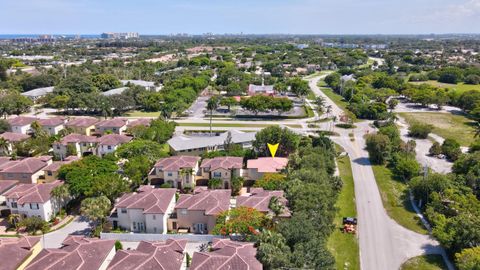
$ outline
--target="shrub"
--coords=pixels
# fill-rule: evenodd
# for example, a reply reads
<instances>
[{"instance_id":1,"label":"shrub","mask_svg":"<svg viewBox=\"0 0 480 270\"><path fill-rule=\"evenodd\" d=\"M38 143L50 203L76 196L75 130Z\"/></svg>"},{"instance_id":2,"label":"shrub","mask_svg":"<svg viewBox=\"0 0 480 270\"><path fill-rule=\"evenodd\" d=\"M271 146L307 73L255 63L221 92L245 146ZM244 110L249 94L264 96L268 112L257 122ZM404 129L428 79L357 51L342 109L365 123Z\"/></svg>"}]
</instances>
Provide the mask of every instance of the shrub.
<instances>
[{"instance_id":1,"label":"shrub","mask_svg":"<svg viewBox=\"0 0 480 270\"><path fill-rule=\"evenodd\" d=\"M480 247L472 247L474 248L469 248L462 250L462 252L455 254L455 258L457 265L460 270L472 270L479 269L480 261Z\"/></svg>"},{"instance_id":2,"label":"shrub","mask_svg":"<svg viewBox=\"0 0 480 270\"><path fill-rule=\"evenodd\" d=\"M172 185L169 183L162 183L164 184L160 185L160 188L172 188Z\"/></svg>"},{"instance_id":3,"label":"shrub","mask_svg":"<svg viewBox=\"0 0 480 270\"><path fill-rule=\"evenodd\" d=\"M442 148L442 152L449 160L454 161L458 159L462 152L461 153L460 144L455 140L450 138L445 140L441 147Z\"/></svg>"},{"instance_id":4,"label":"shrub","mask_svg":"<svg viewBox=\"0 0 480 270\"><path fill-rule=\"evenodd\" d=\"M420 170L420 166L416 160L414 156L403 154L405 155L395 155L392 170L396 177L397 177L404 181L407 181L418 174Z\"/></svg>"},{"instance_id":5,"label":"shrub","mask_svg":"<svg viewBox=\"0 0 480 270\"><path fill-rule=\"evenodd\" d=\"M123 248L123 246L121 242L117 240L116 242L115 240L115 249L116 251L124 249Z\"/></svg>"},{"instance_id":6,"label":"shrub","mask_svg":"<svg viewBox=\"0 0 480 270\"><path fill-rule=\"evenodd\" d=\"M32 216L24 219L20 221L20 227L25 227L26 231L32 234L36 234L37 231L41 231L45 233L49 231L49 227L47 222L36 216Z\"/></svg>"},{"instance_id":7,"label":"shrub","mask_svg":"<svg viewBox=\"0 0 480 270\"><path fill-rule=\"evenodd\" d=\"M416 123L411 124L409 128L409 132L408 135L415 138L426 139L431 131L433 130L433 126L428 124L424 124L416 122Z\"/></svg>"},{"instance_id":8,"label":"shrub","mask_svg":"<svg viewBox=\"0 0 480 270\"><path fill-rule=\"evenodd\" d=\"M260 187L264 189L265 190L282 190L285 188L286 184L286 176L282 174L274 173L265 173L262 177L255 182L254 187Z\"/></svg>"},{"instance_id":9,"label":"shrub","mask_svg":"<svg viewBox=\"0 0 480 270\"><path fill-rule=\"evenodd\" d=\"M355 125L347 123L341 123L334 125L339 128L347 129L351 129L356 127Z\"/></svg>"},{"instance_id":10,"label":"shrub","mask_svg":"<svg viewBox=\"0 0 480 270\"><path fill-rule=\"evenodd\" d=\"M390 141L389 137L383 134L369 134L366 139L366 148L369 154L370 159L372 163L379 164L384 164L389 158L390 153L391 149Z\"/></svg>"},{"instance_id":11,"label":"shrub","mask_svg":"<svg viewBox=\"0 0 480 270\"><path fill-rule=\"evenodd\" d=\"M476 85L480 84L480 77L479 75L471 74L467 76L464 81L467 84Z\"/></svg>"},{"instance_id":12,"label":"shrub","mask_svg":"<svg viewBox=\"0 0 480 270\"><path fill-rule=\"evenodd\" d=\"M437 156L441 154L442 154L442 149L441 145L437 142L436 143L435 141L429 150L429 154L432 156Z\"/></svg>"},{"instance_id":13,"label":"shrub","mask_svg":"<svg viewBox=\"0 0 480 270\"><path fill-rule=\"evenodd\" d=\"M208 188L211 189L217 189L221 188L222 184L222 180L218 178L213 178L208 181Z\"/></svg>"}]
</instances>

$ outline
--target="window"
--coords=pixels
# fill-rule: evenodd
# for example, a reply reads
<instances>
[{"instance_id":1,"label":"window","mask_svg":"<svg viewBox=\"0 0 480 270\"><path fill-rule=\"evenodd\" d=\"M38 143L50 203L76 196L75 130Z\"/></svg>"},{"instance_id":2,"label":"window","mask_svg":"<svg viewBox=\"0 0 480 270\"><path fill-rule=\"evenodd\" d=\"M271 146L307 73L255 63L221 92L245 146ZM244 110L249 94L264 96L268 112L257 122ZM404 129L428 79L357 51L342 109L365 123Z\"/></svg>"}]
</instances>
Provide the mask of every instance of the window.
<instances>
[{"instance_id":1,"label":"window","mask_svg":"<svg viewBox=\"0 0 480 270\"><path fill-rule=\"evenodd\" d=\"M11 202L11 207L14 208L18 208L17 202Z\"/></svg>"},{"instance_id":2,"label":"window","mask_svg":"<svg viewBox=\"0 0 480 270\"><path fill-rule=\"evenodd\" d=\"M154 233L158 232L157 231L157 227L154 227Z\"/></svg>"},{"instance_id":3,"label":"window","mask_svg":"<svg viewBox=\"0 0 480 270\"><path fill-rule=\"evenodd\" d=\"M50 176L52 176L53 175L52 171L47 171L47 175Z\"/></svg>"},{"instance_id":4,"label":"window","mask_svg":"<svg viewBox=\"0 0 480 270\"><path fill-rule=\"evenodd\" d=\"M213 174L214 178L218 178L221 177L221 172L214 172Z\"/></svg>"},{"instance_id":5,"label":"window","mask_svg":"<svg viewBox=\"0 0 480 270\"><path fill-rule=\"evenodd\" d=\"M172 172L168 172L167 174L170 178L171 176L172 178L173 174Z\"/></svg>"},{"instance_id":6,"label":"window","mask_svg":"<svg viewBox=\"0 0 480 270\"><path fill-rule=\"evenodd\" d=\"M136 230L137 229L136 224L136 222L133 222L133 229Z\"/></svg>"},{"instance_id":7,"label":"window","mask_svg":"<svg viewBox=\"0 0 480 270\"><path fill-rule=\"evenodd\" d=\"M86 147L87 145L87 143L83 143L83 146Z\"/></svg>"},{"instance_id":8,"label":"window","mask_svg":"<svg viewBox=\"0 0 480 270\"><path fill-rule=\"evenodd\" d=\"M181 209L180 212L182 215L187 215L187 209Z\"/></svg>"},{"instance_id":9,"label":"window","mask_svg":"<svg viewBox=\"0 0 480 270\"><path fill-rule=\"evenodd\" d=\"M176 230L177 228L177 222L172 222L172 229Z\"/></svg>"},{"instance_id":10,"label":"window","mask_svg":"<svg viewBox=\"0 0 480 270\"><path fill-rule=\"evenodd\" d=\"M127 213L127 209L125 208L121 208L121 213L126 214Z\"/></svg>"},{"instance_id":11,"label":"window","mask_svg":"<svg viewBox=\"0 0 480 270\"><path fill-rule=\"evenodd\" d=\"M110 149L111 151L112 147L110 145L107 147L109 151Z\"/></svg>"},{"instance_id":12,"label":"window","mask_svg":"<svg viewBox=\"0 0 480 270\"><path fill-rule=\"evenodd\" d=\"M37 210L39 209L39 207L38 203L30 203L30 209Z\"/></svg>"},{"instance_id":13,"label":"window","mask_svg":"<svg viewBox=\"0 0 480 270\"><path fill-rule=\"evenodd\" d=\"M154 220L156 220L156 215L153 215L152 218Z\"/></svg>"}]
</instances>

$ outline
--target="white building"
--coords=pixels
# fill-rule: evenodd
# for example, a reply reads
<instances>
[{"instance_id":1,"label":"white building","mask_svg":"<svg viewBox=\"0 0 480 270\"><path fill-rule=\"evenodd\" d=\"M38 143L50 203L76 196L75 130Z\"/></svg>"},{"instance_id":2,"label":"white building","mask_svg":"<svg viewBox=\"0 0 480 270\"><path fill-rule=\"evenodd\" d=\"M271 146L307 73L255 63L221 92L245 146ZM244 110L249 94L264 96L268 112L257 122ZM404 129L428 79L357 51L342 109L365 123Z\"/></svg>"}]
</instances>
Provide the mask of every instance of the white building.
<instances>
[{"instance_id":1,"label":"white building","mask_svg":"<svg viewBox=\"0 0 480 270\"><path fill-rule=\"evenodd\" d=\"M56 135L62 130L65 128L66 121L64 118L56 117L55 118L41 119L38 120L38 122L42 128L44 130L50 135Z\"/></svg>"},{"instance_id":2,"label":"white building","mask_svg":"<svg viewBox=\"0 0 480 270\"><path fill-rule=\"evenodd\" d=\"M51 192L54 188L63 184L60 180L55 182L44 184L20 184L10 190L4 194L7 202L7 206L13 214L18 214L23 218L35 216L40 217L43 221L48 221L58 213L62 206L61 204L51 197Z\"/></svg>"},{"instance_id":3,"label":"white building","mask_svg":"<svg viewBox=\"0 0 480 270\"><path fill-rule=\"evenodd\" d=\"M138 192L126 194L119 199L110 217L112 223L114 228L120 228L135 232L166 234L167 232L167 219L173 211L175 206L175 199L176 189L171 188L167 189L159 188L155 188L152 186L141 186L138 190Z\"/></svg>"},{"instance_id":4,"label":"white building","mask_svg":"<svg viewBox=\"0 0 480 270\"><path fill-rule=\"evenodd\" d=\"M96 137L72 133L64 137L59 141L53 143L53 154L61 159L63 159L70 155L75 155L80 157L86 154L94 154L96 151L97 141L98 139ZM68 153L68 148L70 144L71 150L75 150L75 153Z\"/></svg>"},{"instance_id":5,"label":"white building","mask_svg":"<svg viewBox=\"0 0 480 270\"><path fill-rule=\"evenodd\" d=\"M97 153L97 155L103 157L101 156L115 152L120 145L127 143L132 140L132 137L126 136L127 135L112 134L108 134L98 138Z\"/></svg>"},{"instance_id":6,"label":"white building","mask_svg":"<svg viewBox=\"0 0 480 270\"><path fill-rule=\"evenodd\" d=\"M7 120L10 126L12 132L15 133L28 134L32 132L31 128L31 124L39 119L31 117L18 116L18 117L11 118Z\"/></svg>"}]
</instances>

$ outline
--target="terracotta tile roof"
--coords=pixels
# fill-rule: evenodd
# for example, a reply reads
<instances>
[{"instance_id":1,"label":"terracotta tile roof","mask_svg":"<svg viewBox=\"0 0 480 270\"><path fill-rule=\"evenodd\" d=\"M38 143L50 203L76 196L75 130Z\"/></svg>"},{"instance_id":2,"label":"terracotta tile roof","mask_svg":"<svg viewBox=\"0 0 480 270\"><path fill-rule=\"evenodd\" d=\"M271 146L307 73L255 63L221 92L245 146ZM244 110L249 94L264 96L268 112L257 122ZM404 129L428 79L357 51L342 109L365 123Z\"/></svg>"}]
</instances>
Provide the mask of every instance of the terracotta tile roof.
<instances>
[{"instance_id":1,"label":"terracotta tile roof","mask_svg":"<svg viewBox=\"0 0 480 270\"><path fill-rule=\"evenodd\" d=\"M114 247L115 240L108 240L85 238L82 236L68 236L63 243L64 247L57 249L43 249L25 269L30 270L88 270L99 269L106 259L108 255Z\"/></svg>"},{"instance_id":2,"label":"terracotta tile roof","mask_svg":"<svg viewBox=\"0 0 480 270\"><path fill-rule=\"evenodd\" d=\"M65 119L61 117L55 117L53 118L43 119L39 119L38 122L41 126L57 126L65 124Z\"/></svg>"},{"instance_id":3,"label":"terracotta tile roof","mask_svg":"<svg viewBox=\"0 0 480 270\"><path fill-rule=\"evenodd\" d=\"M278 191L266 191L261 188L252 188L249 194L242 195L237 197L236 204L237 207L242 206L253 208L261 212L268 214L268 213L273 214L273 213L269 208L269 204L272 197L278 197L280 202L285 206L283 213L279 216L286 217L290 216L290 212L286 206L287 205L287 201L284 196L284 192L280 190Z\"/></svg>"},{"instance_id":4,"label":"terracotta tile roof","mask_svg":"<svg viewBox=\"0 0 480 270\"><path fill-rule=\"evenodd\" d=\"M263 269L262 265L256 258L256 248L254 247L254 243L242 242L237 242L226 239L214 239L212 249L214 250L210 252L195 252L193 255L190 270L224 269L247 270L259 270Z\"/></svg>"},{"instance_id":5,"label":"terracotta tile roof","mask_svg":"<svg viewBox=\"0 0 480 270\"><path fill-rule=\"evenodd\" d=\"M80 159L76 156L70 156L61 161L55 161L51 164L43 169L43 171L50 171L55 172L59 170L61 166L71 163Z\"/></svg>"},{"instance_id":6,"label":"terracotta tile roof","mask_svg":"<svg viewBox=\"0 0 480 270\"><path fill-rule=\"evenodd\" d=\"M95 125L97 128L100 127L117 127L119 128L127 125L128 121L128 119L117 118L113 118L113 119L102 120Z\"/></svg>"},{"instance_id":7,"label":"terracotta tile roof","mask_svg":"<svg viewBox=\"0 0 480 270\"><path fill-rule=\"evenodd\" d=\"M39 171L48 165L48 161L52 158L47 159L44 157L29 157L31 158L26 158L22 160L8 161L10 162L5 163L0 166L0 172L5 173L22 173L31 174L35 173Z\"/></svg>"},{"instance_id":8,"label":"terracotta tile roof","mask_svg":"<svg viewBox=\"0 0 480 270\"><path fill-rule=\"evenodd\" d=\"M32 248L40 241L40 237L32 236L22 236L19 238L11 238L13 237L5 238L0 238L0 270L15 270L30 256L32 252Z\"/></svg>"},{"instance_id":9,"label":"terracotta tile roof","mask_svg":"<svg viewBox=\"0 0 480 270\"><path fill-rule=\"evenodd\" d=\"M228 170L229 169L241 169L243 166L243 158L241 157L216 157L212 159L204 159L201 165L201 168L208 168L211 170L215 170L220 168Z\"/></svg>"},{"instance_id":10,"label":"terracotta tile roof","mask_svg":"<svg viewBox=\"0 0 480 270\"><path fill-rule=\"evenodd\" d=\"M68 121L66 125L68 127L84 127L82 128L88 127L94 125L99 122L99 120L95 118L91 117L77 117L79 118L75 118Z\"/></svg>"},{"instance_id":11,"label":"terracotta tile roof","mask_svg":"<svg viewBox=\"0 0 480 270\"><path fill-rule=\"evenodd\" d=\"M152 186L141 186L136 193L130 193L123 195L115 206L116 208L139 209L143 209L143 214L165 214L171 201L175 197L176 189L172 188L155 188Z\"/></svg>"},{"instance_id":12,"label":"terracotta tile roof","mask_svg":"<svg viewBox=\"0 0 480 270\"><path fill-rule=\"evenodd\" d=\"M31 137L28 135L23 134L19 133L6 132L2 134L0 134L0 137L9 142L19 142L27 139Z\"/></svg>"},{"instance_id":13,"label":"terracotta tile roof","mask_svg":"<svg viewBox=\"0 0 480 270\"><path fill-rule=\"evenodd\" d=\"M247 161L247 168L250 169L256 169L259 171L257 172L267 173L272 172L272 173L280 171L286 167L288 163L288 159L287 158L275 157L276 158L268 157L263 157L256 159Z\"/></svg>"},{"instance_id":14,"label":"terracotta tile roof","mask_svg":"<svg viewBox=\"0 0 480 270\"><path fill-rule=\"evenodd\" d=\"M54 188L63 184L63 181L54 181L54 182L42 184L20 184L5 193L4 196L9 199L16 199L18 204L33 203L44 203L51 199L50 193Z\"/></svg>"},{"instance_id":15,"label":"terracotta tile roof","mask_svg":"<svg viewBox=\"0 0 480 270\"><path fill-rule=\"evenodd\" d=\"M12 126L22 126L29 125L33 122L39 119L32 117L19 116L17 117L11 118L7 120L11 127Z\"/></svg>"},{"instance_id":16,"label":"terracotta tile roof","mask_svg":"<svg viewBox=\"0 0 480 270\"><path fill-rule=\"evenodd\" d=\"M161 169L163 171L178 171L183 168L195 168L200 159L200 157L187 156L173 156L171 157L163 158L158 161L157 162L154 167Z\"/></svg>"},{"instance_id":17,"label":"terracotta tile roof","mask_svg":"<svg viewBox=\"0 0 480 270\"><path fill-rule=\"evenodd\" d=\"M60 142L62 145L66 145L69 143L96 143L98 140L98 138L93 136L89 136L80 134L73 133L67 135L60 140Z\"/></svg>"},{"instance_id":18,"label":"terracotta tile roof","mask_svg":"<svg viewBox=\"0 0 480 270\"><path fill-rule=\"evenodd\" d=\"M145 118L142 118L135 120L128 123L127 126L127 127L131 128L132 127L143 125L141 126L150 126L152 119Z\"/></svg>"},{"instance_id":19,"label":"terracotta tile roof","mask_svg":"<svg viewBox=\"0 0 480 270\"><path fill-rule=\"evenodd\" d=\"M230 206L230 200L231 190L196 190L201 192L192 195L190 194L181 194L174 209L183 209L205 211L205 215L217 215L221 212L228 210Z\"/></svg>"},{"instance_id":20,"label":"terracotta tile roof","mask_svg":"<svg viewBox=\"0 0 480 270\"><path fill-rule=\"evenodd\" d=\"M11 158L9 157L1 157L0 155L0 169L1 171L1 167L2 165L7 163L11 161Z\"/></svg>"},{"instance_id":21,"label":"terracotta tile roof","mask_svg":"<svg viewBox=\"0 0 480 270\"><path fill-rule=\"evenodd\" d=\"M14 180L0 180L0 195L1 195L12 188L17 184L18 184L18 181Z\"/></svg>"},{"instance_id":22,"label":"terracotta tile roof","mask_svg":"<svg viewBox=\"0 0 480 270\"><path fill-rule=\"evenodd\" d=\"M119 250L108 267L109 270L133 270L154 269L177 270L181 269L184 258L184 253L187 242L187 240L177 240L169 239L165 242L151 242L141 241L136 250Z\"/></svg>"},{"instance_id":23,"label":"terracotta tile roof","mask_svg":"<svg viewBox=\"0 0 480 270\"><path fill-rule=\"evenodd\" d=\"M112 134L108 134L98 138L98 141L100 145L118 145L126 143L132 140L132 137L126 136L127 135Z\"/></svg>"}]
</instances>

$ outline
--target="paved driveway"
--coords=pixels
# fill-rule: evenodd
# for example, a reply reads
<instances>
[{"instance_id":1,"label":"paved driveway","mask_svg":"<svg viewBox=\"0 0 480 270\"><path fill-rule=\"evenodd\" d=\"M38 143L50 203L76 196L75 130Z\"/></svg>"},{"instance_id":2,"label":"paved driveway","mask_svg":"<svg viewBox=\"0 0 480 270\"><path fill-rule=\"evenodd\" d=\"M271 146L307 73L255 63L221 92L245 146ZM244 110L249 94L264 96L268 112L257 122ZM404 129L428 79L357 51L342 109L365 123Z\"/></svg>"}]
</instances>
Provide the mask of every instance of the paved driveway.
<instances>
[{"instance_id":1,"label":"paved driveway","mask_svg":"<svg viewBox=\"0 0 480 270\"><path fill-rule=\"evenodd\" d=\"M77 216L73 221L63 228L53 232L44 235L44 239L41 240L44 241L45 248L58 248L62 246L62 243L67 236L71 234L74 235L88 235L90 231L90 228L88 220L85 217Z\"/></svg>"}]
</instances>

